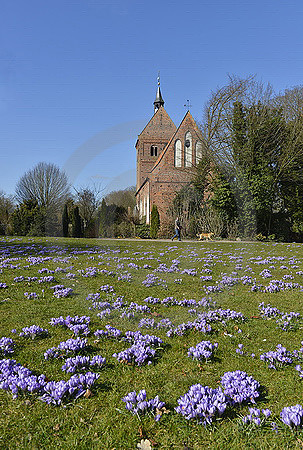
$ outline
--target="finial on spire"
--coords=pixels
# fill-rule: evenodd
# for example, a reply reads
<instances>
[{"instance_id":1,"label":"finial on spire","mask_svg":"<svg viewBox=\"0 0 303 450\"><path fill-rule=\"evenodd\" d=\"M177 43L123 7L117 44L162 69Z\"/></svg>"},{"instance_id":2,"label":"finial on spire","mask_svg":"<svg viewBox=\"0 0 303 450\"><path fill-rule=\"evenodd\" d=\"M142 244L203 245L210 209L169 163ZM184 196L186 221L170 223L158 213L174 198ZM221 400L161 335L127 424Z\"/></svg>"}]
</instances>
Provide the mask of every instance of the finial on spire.
<instances>
[{"instance_id":1,"label":"finial on spire","mask_svg":"<svg viewBox=\"0 0 303 450\"><path fill-rule=\"evenodd\" d=\"M192 105L191 105L189 100L188 99L186 104L184 104L184 108L185 106L189 112L190 108Z\"/></svg>"},{"instance_id":2,"label":"finial on spire","mask_svg":"<svg viewBox=\"0 0 303 450\"><path fill-rule=\"evenodd\" d=\"M154 112L156 113L160 106L164 106L164 101L161 94L160 85L160 72L158 72L157 83L158 84L156 98L154 102Z\"/></svg>"}]
</instances>

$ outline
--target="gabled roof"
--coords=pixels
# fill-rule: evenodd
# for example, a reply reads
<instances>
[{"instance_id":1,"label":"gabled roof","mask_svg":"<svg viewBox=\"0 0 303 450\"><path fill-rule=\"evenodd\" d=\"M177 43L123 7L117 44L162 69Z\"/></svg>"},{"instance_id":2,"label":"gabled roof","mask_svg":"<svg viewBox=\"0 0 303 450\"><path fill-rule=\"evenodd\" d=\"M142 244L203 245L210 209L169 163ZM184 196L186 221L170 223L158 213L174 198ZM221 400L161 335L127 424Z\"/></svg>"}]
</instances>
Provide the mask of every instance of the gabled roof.
<instances>
[{"instance_id":1,"label":"gabled roof","mask_svg":"<svg viewBox=\"0 0 303 450\"><path fill-rule=\"evenodd\" d=\"M135 193L135 196L137 196L137 195L146 183L149 182L149 178L147 176L145 179L138 189Z\"/></svg>"},{"instance_id":2,"label":"gabled roof","mask_svg":"<svg viewBox=\"0 0 303 450\"><path fill-rule=\"evenodd\" d=\"M176 129L176 127L172 120L168 114L163 106L160 106L160 107L153 115L145 127L139 135L138 134L138 139L144 134L149 133L149 129L151 130L151 134L153 133L154 135L154 127L160 127L160 119L161 115L165 115L166 120L168 120L173 128Z\"/></svg>"},{"instance_id":3,"label":"gabled roof","mask_svg":"<svg viewBox=\"0 0 303 450\"><path fill-rule=\"evenodd\" d=\"M157 167L165 155L171 143L175 138L186 119L190 120L194 129L198 135L202 138L201 133L201 132L198 127L189 110L187 112L183 118L179 126L176 130L175 132L170 139L168 143L159 157L156 161L154 165L151 170L151 172Z\"/></svg>"}]
</instances>

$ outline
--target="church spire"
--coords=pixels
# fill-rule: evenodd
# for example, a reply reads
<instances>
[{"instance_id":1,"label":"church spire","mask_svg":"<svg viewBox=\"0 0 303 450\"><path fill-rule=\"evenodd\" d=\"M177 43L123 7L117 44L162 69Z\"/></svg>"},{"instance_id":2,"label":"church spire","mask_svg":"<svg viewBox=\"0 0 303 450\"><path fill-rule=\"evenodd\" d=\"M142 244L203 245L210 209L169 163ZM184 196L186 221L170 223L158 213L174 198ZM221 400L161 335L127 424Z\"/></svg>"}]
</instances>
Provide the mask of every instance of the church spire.
<instances>
[{"instance_id":1,"label":"church spire","mask_svg":"<svg viewBox=\"0 0 303 450\"><path fill-rule=\"evenodd\" d=\"M157 91L156 98L154 102L154 112L155 114L160 107L160 106L164 106L164 100L163 100L160 88L160 74L159 74L157 79L158 81L158 86Z\"/></svg>"}]
</instances>

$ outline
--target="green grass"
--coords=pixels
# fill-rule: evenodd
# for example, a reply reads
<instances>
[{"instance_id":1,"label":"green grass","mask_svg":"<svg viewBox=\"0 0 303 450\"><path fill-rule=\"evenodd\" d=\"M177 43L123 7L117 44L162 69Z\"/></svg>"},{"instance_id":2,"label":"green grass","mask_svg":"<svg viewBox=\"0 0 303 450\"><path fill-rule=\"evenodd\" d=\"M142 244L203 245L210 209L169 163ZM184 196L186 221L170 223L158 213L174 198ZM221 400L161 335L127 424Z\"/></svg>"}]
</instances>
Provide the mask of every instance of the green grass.
<instances>
[{"instance_id":1,"label":"green grass","mask_svg":"<svg viewBox=\"0 0 303 450\"><path fill-rule=\"evenodd\" d=\"M20 448L135 449L143 434L158 449L205 449L247 449L302 448L303 432L289 430L278 421L283 407L302 403L302 382L293 365L276 371L268 368L259 358L262 352L273 350L279 342L289 350L301 349L302 327L288 333L276 328L275 320L264 320L259 317L258 304L263 301L286 312L294 311L302 313L303 294L299 289L272 294L250 291L250 286L238 284L212 296L218 307L227 308L242 312L248 320L242 324L214 325L214 332L209 336L192 330L184 336L168 338L165 331L141 329L142 333L156 334L167 344L155 363L149 366L135 367L118 363L112 354L128 347L127 343L105 340L94 343L93 332L88 338L93 354L100 354L107 358L107 366L102 369L91 398L81 398L66 407L50 406L40 401L37 396L21 395L15 401L8 392L0 390L0 449ZM48 325L50 318L69 315L90 315L92 332L110 323L123 331L136 330L141 317L168 318L176 325L195 318L187 312L189 308L175 306L151 305L152 315L136 315L134 320L121 319L118 312L100 321L95 311L89 310L90 302L85 299L89 293L98 293L101 285L113 285L116 293L129 303L133 301L144 305L143 299L149 296L164 298L173 295L177 300L190 299L200 300L206 296L202 285L214 285L224 272L229 275L236 270L237 276L250 275L260 284L267 285L270 279L262 279L259 274L266 267L274 264L273 279L281 279L284 274L293 274L294 282L303 283L303 277L295 273L303 269L303 247L298 244L199 242L166 243L154 241L128 241L19 238L2 238L0 242L0 268L6 258L19 258L8 262L18 268L3 267L0 273L0 282L5 282L8 287L0 290L0 336L12 337L18 345L12 357L36 373L43 373L51 380L68 379L68 375L61 371L62 361L44 361L43 351L71 337L70 331ZM257 404L259 408L270 408L279 427L278 435L270 429L242 429L239 416L247 414L249 404L231 410L210 428L205 428L193 421L187 421L174 411L179 397L185 394L192 384L200 383L215 388L225 371L244 370L262 384L265 393ZM158 422L147 416L141 420L127 412L121 398L131 391L145 389L149 398L159 395L170 411ZM55 272L56 282L50 285L62 284L75 290L70 298L55 299L49 286L33 282L14 282L15 276L42 277L37 271L44 267L54 270L58 267L67 268L71 266L68 271L76 274L76 279L67 279L64 272ZM174 259L179 259L181 270L189 268L198 270L197 276L177 273L154 273L167 282L167 288L159 286L145 287L142 282L161 262L169 266ZM199 364L187 357L187 349L203 340L210 340L219 344L215 361ZM50 337L40 340L26 340L11 334L11 329L16 328L19 334L22 327L33 324L49 329ZM94 278L83 278L78 271L88 267L111 270L116 273L127 271L133 275L130 283L100 273ZM202 282L199 278L208 256L213 278L213 282ZM257 265L251 258L285 256L285 261L272 260L268 265ZM54 258L27 268L29 256L50 256ZM238 355L235 350L240 342L248 354L255 353L256 357ZM39 299L25 299L25 291L38 293ZM291 268L288 261L293 256L299 268ZM140 266L138 271L127 266L132 262ZM246 266L252 267L254 274L245 271ZM173 283L176 278L182 278L182 284ZM235 265L241 263L243 269L235 270ZM152 269L143 269L143 264L149 264ZM280 269L285 264L289 269ZM243 333L237 333L239 326ZM124 269L118 267L123 262Z\"/></svg>"}]
</instances>

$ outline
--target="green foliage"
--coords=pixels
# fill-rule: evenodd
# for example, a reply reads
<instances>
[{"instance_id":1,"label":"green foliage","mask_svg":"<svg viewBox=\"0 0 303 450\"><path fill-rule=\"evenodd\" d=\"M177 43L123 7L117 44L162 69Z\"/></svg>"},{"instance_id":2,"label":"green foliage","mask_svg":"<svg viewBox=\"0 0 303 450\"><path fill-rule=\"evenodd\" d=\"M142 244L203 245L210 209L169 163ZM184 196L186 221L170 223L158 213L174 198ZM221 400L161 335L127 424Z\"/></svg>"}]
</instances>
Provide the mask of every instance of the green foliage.
<instances>
[{"instance_id":1,"label":"green foliage","mask_svg":"<svg viewBox=\"0 0 303 450\"><path fill-rule=\"evenodd\" d=\"M62 223L63 237L68 237L69 220L68 213L68 208L67 204L65 204L62 216Z\"/></svg>"},{"instance_id":2,"label":"green foliage","mask_svg":"<svg viewBox=\"0 0 303 450\"><path fill-rule=\"evenodd\" d=\"M46 208L39 206L37 200L27 200L20 204L15 210L12 215L13 233L14 235L27 236L25 235L38 236L45 236L46 212Z\"/></svg>"},{"instance_id":3,"label":"green foliage","mask_svg":"<svg viewBox=\"0 0 303 450\"><path fill-rule=\"evenodd\" d=\"M120 226L123 222L127 222L127 212L124 207L113 204L107 205L105 200L103 197L101 204L99 212L99 218L100 224L99 229L100 237L116 237L121 236L121 232L123 231L122 235L126 234L129 235L132 229L131 223L127 228L127 232L125 224Z\"/></svg>"},{"instance_id":4,"label":"green foliage","mask_svg":"<svg viewBox=\"0 0 303 450\"><path fill-rule=\"evenodd\" d=\"M155 205L153 205L151 213L150 233L150 235L152 239L156 239L160 228L160 218L157 206Z\"/></svg>"},{"instance_id":5,"label":"green foliage","mask_svg":"<svg viewBox=\"0 0 303 450\"><path fill-rule=\"evenodd\" d=\"M106 195L105 200L105 201L107 205L111 205L113 204L126 209L126 211L129 207L132 211L136 204L135 194L136 190L136 188L132 186L123 190L113 191Z\"/></svg>"},{"instance_id":6,"label":"green foliage","mask_svg":"<svg viewBox=\"0 0 303 450\"><path fill-rule=\"evenodd\" d=\"M99 212L99 218L100 224L99 233L101 237L105 237L106 236L107 220L107 207L105 199L103 197L101 204L101 206Z\"/></svg>"},{"instance_id":7,"label":"green foliage","mask_svg":"<svg viewBox=\"0 0 303 450\"><path fill-rule=\"evenodd\" d=\"M234 194L229 180L217 169L213 171L212 187L212 191L213 195L211 196L210 203L215 210L217 211L224 221L228 222L232 222L235 218L237 214L237 207Z\"/></svg>"},{"instance_id":8,"label":"green foliage","mask_svg":"<svg viewBox=\"0 0 303 450\"><path fill-rule=\"evenodd\" d=\"M204 156L199 162L195 176L192 183L196 190L200 192L202 196L206 193L209 188L211 173L212 166L212 162L211 158L207 155L204 155Z\"/></svg>"},{"instance_id":9,"label":"green foliage","mask_svg":"<svg viewBox=\"0 0 303 450\"><path fill-rule=\"evenodd\" d=\"M10 234L11 230L11 216L13 212L14 208L14 206L13 199L9 196L5 196L4 192L0 191L0 235Z\"/></svg>"},{"instance_id":10,"label":"green foliage","mask_svg":"<svg viewBox=\"0 0 303 450\"><path fill-rule=\"evenodd\" d=\"M117 225L117 227L116 231L117 237L129 238L134 237L134 226L131 222L127 221L122 221L121 223Z\"/></svg>"},{"instance_id":11,"label":"green foliage","mask_svg":"<svg viewBox=\"0 0 303 450\"><path fill-rule=\"evenodd\" d=\"M136 236L142 239L147 239L151 237L150 234L150 226L145 223L137 225L136 226Z\"/></svg>"},{"instance_id":12,"label":"green foliage","mask_svg":"<svg viewBox=\"0 0 303 450\"><path fill-rule=\"evenodd\" d=\"M252 76L245 79L230 77L229 82L212 94L206 106L203 124L204 141L209 155L213 158L212 168L218 167L230 189L235 201L235 214L231 213L231 209L223 188L213 185L213 206L227 222L226 229L230 228L230 224L237 222L238 230L243 237L252 237L260 233L267 237L274 233L278 239L289 240L303 240L303 206L301 200L303 192L303 87L298 86L278 96L274 96L271 87L257 82ZM202 169L195 178L203 175Z\"/></svg>"},{"instance_id":13,"label":"green foliage","mask_svg":"<svg viewBox=\"0 0 303 450\"><path fill-rule=\"evenodd\" d=\"M77 206L75 206L73 210L72 225L72 237L79 238L83 237L83 233L82 228L83 230L82 224L82 220L79 211L79 207Z\"/></svg>"},{"instance_id":14,"label":"green foliage","mask_svg":"<svg viewBox=\"0 0 303 450\"><path fill-rule=\"evenodd\" d=\"M293 152L293 132L291 123L286 123L281 110L261 103L245 106L242 102L238 101L234 103L230 127L231 131L230 136L232 148L231 159L233 165L229 164L225 165L225 170L214 170L213 175L211 204L228 225L237 219L239 233L243 236L250 238L258 234L266 236L275 234L281 239L287 240L291 239L291 230L299 232L303 229L303 208L300 201L303 191L301 167L303 167L299 140L296 140L297 156L293 153L289 159L290 147Z\"/></svg>"}]
</instances>

